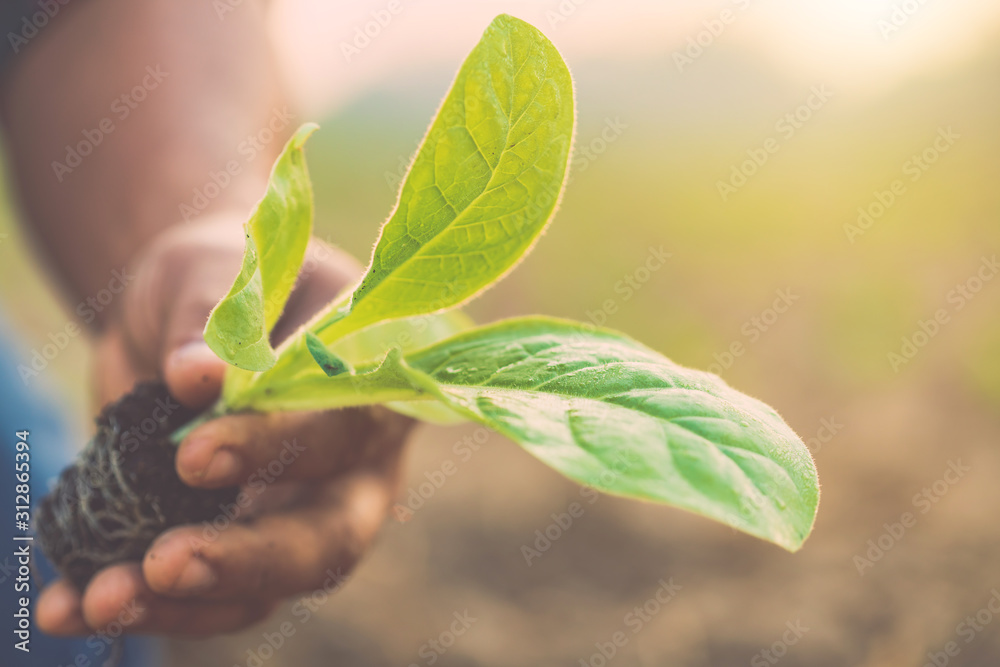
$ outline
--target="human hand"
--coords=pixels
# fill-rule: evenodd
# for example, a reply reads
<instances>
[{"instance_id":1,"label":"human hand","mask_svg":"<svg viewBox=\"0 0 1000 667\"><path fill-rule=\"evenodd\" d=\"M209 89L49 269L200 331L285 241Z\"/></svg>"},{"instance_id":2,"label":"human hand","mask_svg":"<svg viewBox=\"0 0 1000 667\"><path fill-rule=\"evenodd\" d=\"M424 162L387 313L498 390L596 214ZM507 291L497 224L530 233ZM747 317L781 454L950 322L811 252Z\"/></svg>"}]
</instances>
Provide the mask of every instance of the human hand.
<instances>
[{"instance_id":1,"label":"human hand","mask_svg":"<svg viewBox=\"0 0 1000 667\"><path fill-rule=\"evenodd\" d=\"M179 475L188 485L206 488L242 485L252 502L241 519L219 532L192 525L170 529L153 542L141 563L117 564L98 572L82 594L62 579L48 587L39 598L37 617L40 628L55 635L87 634L119 621L128 632L182 636L206 636L235 631L266 616L284 598L324 586L338 585L373 539L396 492L402 447L412 421L381 408L221 417L192 431L180 446L176 462ZM227 291L241 263L243 236L236 216L219 216L168 229L148 246L127 271L134 276L113 310L99 340L96 357L97 394L102 404L117 399L141 379L163 377L174 397L189 407L206 407L218 397L226 366L202 341L202 330L212 307ZM297 285L273 334L277 342L291 333L358 276L359 266L350 256L314 240Z\"/></svg>"}]
</instances>

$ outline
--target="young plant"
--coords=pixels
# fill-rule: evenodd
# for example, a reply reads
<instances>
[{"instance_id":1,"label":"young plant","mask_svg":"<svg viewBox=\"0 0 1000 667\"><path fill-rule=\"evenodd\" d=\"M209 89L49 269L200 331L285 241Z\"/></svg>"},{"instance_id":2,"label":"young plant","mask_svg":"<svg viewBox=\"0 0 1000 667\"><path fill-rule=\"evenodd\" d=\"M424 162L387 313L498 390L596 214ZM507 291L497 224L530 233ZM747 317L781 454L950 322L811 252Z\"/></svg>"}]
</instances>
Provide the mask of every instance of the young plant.
<instances>
[{"instance_id":1,"label":"young plant","mask_svg":"<svg viewBox=\"0 0 1000 667\"><path fill-rule=\"evenodd\" d=\"M693 511L795 552L810 532L818 504L818 479L808 449L772 408L735 390L713 374L684 368L623 334L575 322L539 316L520 317L476 328L455 309L498 281L530 251L555 210L566 179L575 121L573 80L558 51L537 29L505 14L494 20L461 68L418 151L360 282L274 350L268 341L300 270L312 225L312 192L302 147L316 125L305 125L291 138L273 168L268 189L245 227L246 247L242 267L228 295L214 308L205 330L205 341L230 365L218 405L172 435L175 443L194 425L227 413L314 410L379 404L426 421L474 420L504 435L567 477L607 493L668 504Z\"/></svg>"}]
</instances>

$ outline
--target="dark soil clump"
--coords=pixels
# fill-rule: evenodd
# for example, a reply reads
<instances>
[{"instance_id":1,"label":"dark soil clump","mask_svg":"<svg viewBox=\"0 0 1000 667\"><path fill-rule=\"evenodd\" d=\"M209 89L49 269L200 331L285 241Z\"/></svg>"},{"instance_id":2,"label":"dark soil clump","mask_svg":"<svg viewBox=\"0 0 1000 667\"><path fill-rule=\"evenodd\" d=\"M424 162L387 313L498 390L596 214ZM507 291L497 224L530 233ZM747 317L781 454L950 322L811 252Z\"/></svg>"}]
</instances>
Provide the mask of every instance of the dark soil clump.
<instances>
[{"instance_id":1,"label":"dark soil clump","mask_svg":"<svg viewBox=\"0 0 1000 667\"><path fill-rule=\"evenodd\" d=\"M170 441L171 434L197 416L196 412L182 406L170 396L163 382L147 382L136 385L132 392L104 408L96 421L97 433L72 465L64 470L51 494L44 498L37 512L35 523L41 548L63 576L81 590L100 569L117 562L141 560L147 548L158 535L173 526L210 520L221 513L220 505L234 502L238 489L200 490L185 485L177 475L174 464L176 445Z\"/></svg>"}]
</instances>

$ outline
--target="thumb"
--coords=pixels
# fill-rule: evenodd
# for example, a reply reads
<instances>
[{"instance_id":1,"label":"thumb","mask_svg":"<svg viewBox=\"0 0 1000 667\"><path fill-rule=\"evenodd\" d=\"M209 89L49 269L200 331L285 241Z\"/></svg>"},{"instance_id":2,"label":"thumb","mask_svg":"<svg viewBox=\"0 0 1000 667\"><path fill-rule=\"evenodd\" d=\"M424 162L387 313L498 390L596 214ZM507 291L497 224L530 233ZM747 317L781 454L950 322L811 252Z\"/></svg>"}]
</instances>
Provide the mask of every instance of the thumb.
<instances>
[{"instance_id":1,"label":"thumb","mask_svg":"<svg viewBox=\"0 0 1000 667\"><path fill-rule=\"evenodd\" d=\"M183 404L192 407L204 407L211 403L220 393L226 366L224 362L217 357L203 341L192 341L170 351L165 359L163 369L164 378L171 394Z\"/></svg>"},{"instance_id":2,"label":"thumb","mask_svg":"<svg viewBox=\"0 0 1000 667\"><path fill-rule=\"evenodd\" d=\"M187 225L164 234L139 258L135 269L136 283L124 303L123 322L132 347L145 365L163 378L173 396L183 404L193 407L204 407L219 395L226 366L204 342L203 331L211 310L227 291L241 263L243 233L234 233L234 224L227 220L212 224Z\"/></svg>"}]
</instances>

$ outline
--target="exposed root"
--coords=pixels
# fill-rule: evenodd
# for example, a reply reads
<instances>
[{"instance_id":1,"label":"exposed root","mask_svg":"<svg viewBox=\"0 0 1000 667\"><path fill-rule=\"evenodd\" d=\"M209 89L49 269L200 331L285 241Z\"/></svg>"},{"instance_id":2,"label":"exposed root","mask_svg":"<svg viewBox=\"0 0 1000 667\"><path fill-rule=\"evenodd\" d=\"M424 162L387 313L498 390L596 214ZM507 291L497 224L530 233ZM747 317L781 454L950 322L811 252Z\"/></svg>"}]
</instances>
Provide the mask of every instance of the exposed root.
<instances>
[{"instance_id":1,"label":"exposed root","mask_svg":"<svg viewBox=\"0 0 1000 667\"><path fill-rule=\"evenodd\" d=\"M187 487L177 476L174 465L176 447L170 440L171 433L195 417L195 412L181 406L171 398L162 382L139 383L131 393L105 408L97 420L97 433L73 464L64 470L51 494L44 498L38 510L35 523L41 548L61 573L82 590L97 571L113 563L140 560L156 536L173 526L210 520L221 513L220 505L233 502L238 489L204 490Z\"/></svg>"}]
</instances>

